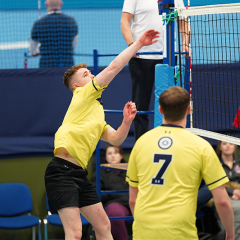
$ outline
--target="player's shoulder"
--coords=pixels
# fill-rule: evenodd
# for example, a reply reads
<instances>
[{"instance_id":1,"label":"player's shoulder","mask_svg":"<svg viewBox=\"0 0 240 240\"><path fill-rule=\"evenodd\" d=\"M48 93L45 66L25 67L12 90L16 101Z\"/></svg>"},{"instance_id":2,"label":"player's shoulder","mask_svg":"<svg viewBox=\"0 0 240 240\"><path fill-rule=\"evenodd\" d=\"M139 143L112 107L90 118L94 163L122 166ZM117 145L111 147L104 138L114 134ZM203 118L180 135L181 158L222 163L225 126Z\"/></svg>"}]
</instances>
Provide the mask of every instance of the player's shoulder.
<instances>
[{"instance_id":1,"label":"player's shoulder","mask_svg":"<svg viewBox=\"0 0 240 240\"><path fill-rule=\"evenodd\" d=\"M66 19L67 20L71 22L76 22L74 18L71 16L61 12L60 15L61 17Z\"/></svg>"},{"instance_id":2,"label":"player's shoulder","mask_svg":"<svg viewBox=\"0 0 240 240\"><path fill-rule=\"evenodd\" d=\"M187 139L191 140L191 144L199 147L207 147L212 146L206 140L199 136L191 132L187 129L186 129L179 127L172 127L170 128L162 126L160 126L150 130L144 134L139 138L139 144L142 143L146 143L146 141L150 141L153 139L158 137L159 136L163 136L165 132L171 131L176 133L175 136L176 137L183 139Z\"/></svg>"},{"instance_id":3,"label":"player's shoulder","mask_svg":"<svg viewBox=\"0 0 240 240\"><path fill-rule=\"evenodd\" d=\"M42 25L48 23L50 18L52 17L50 15L52 14L46 14L46 15L35 21L35 25Z\"/></svg>"},{"instance_id":4,"label":"player's shoulder","mask_svg":"<svg viewBox=\"0 0 240 240\"><path fill-rule=\"evenodd\" d=\"M193 143L198 150L199 148L199 151L203 153L204 152L206 152L210 153L210 152L214 151L214 150L211 144L206 140L200 136L199 136L194 133L189 130L191 129L186 129L186 137L187 137L191 138L192 142L192 145Z\"/></svg>"},{"instance_id":5,"label":"player's shoulder","mask_svg":"<svg viewBox=\"0 0 240 240\"><path fill-rule=\"evenodd\" d=\"M203 138L196 134L191 131L191 129L185 129L186 133L186 135L187 133L189 137L190 136L197 141L202 143L203 144L208 144L210 143Z\"/></svg>"}]
</instances>

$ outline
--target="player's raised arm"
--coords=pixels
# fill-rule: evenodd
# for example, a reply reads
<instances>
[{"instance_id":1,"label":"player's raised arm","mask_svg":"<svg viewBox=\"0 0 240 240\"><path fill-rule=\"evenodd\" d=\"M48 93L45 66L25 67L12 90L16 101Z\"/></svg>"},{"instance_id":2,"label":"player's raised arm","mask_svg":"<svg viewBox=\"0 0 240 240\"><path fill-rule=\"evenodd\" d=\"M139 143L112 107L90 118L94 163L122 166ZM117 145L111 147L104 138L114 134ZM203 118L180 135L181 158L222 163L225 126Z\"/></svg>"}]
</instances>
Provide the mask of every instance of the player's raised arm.
<instances>
[{"instance_id":1,"label":"player's raised arm","mask_svg":"<svg viewBox=\"0 0 240 240\"><path fill-rule=\"evenodd\" d=\"M96 80L101 87L106 85L109 84L112 80L122 69L129 61L132 57L141 47L146 46L153 44L159 40L155 39L159 37L159 32L154 30L149 30L145 32L144 32L141 37L130 46L120 53L110 64L110 65L97 75Z\"/></svg>"}]
</instances>

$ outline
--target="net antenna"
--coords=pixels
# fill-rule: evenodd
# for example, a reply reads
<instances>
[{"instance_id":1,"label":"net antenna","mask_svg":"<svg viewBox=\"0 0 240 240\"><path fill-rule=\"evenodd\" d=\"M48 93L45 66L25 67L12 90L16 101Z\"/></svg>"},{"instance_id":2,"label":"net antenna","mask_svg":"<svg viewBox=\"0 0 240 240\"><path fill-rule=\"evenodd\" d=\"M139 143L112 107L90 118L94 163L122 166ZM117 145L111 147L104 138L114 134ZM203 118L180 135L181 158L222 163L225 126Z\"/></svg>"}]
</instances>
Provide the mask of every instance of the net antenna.
<instances>
[{"instance_id":1,"label":"net antenna","mask_svg":"<svg viewBox=\"0 0 240 240\"><path fill-rule=\"evenodd\" d=\"M191 106L190 121L188 130L201 136L217 140L229 142L240 146L240 110L238 110L240 105L240 61L239 57L240 49L240 4L230 4L212 5L197 7L190 7L190 2L189 0L187 8L177 8L179 18L183 18L188 19L189 49L189 77L188 87L190 90Z\"/></svg>"}]
</instances>

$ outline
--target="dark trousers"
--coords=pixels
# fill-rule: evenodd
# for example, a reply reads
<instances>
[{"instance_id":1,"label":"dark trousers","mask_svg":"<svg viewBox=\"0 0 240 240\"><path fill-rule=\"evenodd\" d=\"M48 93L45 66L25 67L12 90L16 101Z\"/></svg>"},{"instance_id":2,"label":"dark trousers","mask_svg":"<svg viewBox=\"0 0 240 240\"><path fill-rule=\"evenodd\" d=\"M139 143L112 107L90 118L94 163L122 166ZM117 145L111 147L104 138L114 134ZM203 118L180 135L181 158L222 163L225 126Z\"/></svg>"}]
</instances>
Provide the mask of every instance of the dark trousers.
<instances>
[{"instance_id":1,"label":"dark trousers","mask_svg":"<svg viewBox=\"0 0 240 240\"><path fill-rule=\"evenodd\" d=\"M132 101L136 103L137 111L148 111L151 97L152 90L155 78L155 65L164 63L162 59L158 60L134 58L129 61L129 69L132 81ZM143 134L148 131L148 125L149 121L148 114L141 115L137 114L134 120L134 135L136 140Z\"/></svg>"},{"instance_id":2,"label":"dark trousers","mask_svg":"<svg viewBox=\"0 0 240 240\"><path fill-rule=\"evenodd\" d=\"M128 238L128 234L127 229L125 224L125 220L114 220L112 221L111 222L111 231L113 236L115 240L127 240ZM105 207L106 215L107 213L108 217L113 217L120 216L118 217L127 216L131 216L131 213L129 209L121 204L114 202L112 202Z\"/></svg>"}]
</instances>

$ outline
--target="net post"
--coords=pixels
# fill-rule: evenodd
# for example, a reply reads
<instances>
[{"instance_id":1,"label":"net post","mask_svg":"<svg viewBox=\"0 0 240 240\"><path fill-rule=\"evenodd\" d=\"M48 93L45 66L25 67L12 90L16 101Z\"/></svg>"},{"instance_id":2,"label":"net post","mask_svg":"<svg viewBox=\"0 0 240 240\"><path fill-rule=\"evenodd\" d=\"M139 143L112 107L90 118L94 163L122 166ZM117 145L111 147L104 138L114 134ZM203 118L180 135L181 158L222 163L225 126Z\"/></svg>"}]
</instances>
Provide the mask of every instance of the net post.
<instances>
[{"instance_id":1,"label":"net post","mask_svg":"<svg viewBox=\"0 0 240 240\"><path fill-rule=\"evenodd\" d=\"M38 7L39 19L41 18L41 0L38 0Z\"/></svg>"},{"instance_id":2,"label":"net post","mask_svg":"<svg viewBox=\"0 0 240 240\"><path fill-rule=\"evenodd\" d=\"M175 41L174 40L175 36L174 31L174 22L171 21L170 20L166 26L166 31L165 36L167 37L163 40L167 42L166 47L166 49L164 49L166 57L163 57L163 64L167 64L174 67L175 65L175 49L174 45ZM174 0L163 0L162 11L163 15L170 15L174 10ZM166 24L166 20L164 24L163 22L163 25Z\"/></svg>"},{"instance_id":3,"label":"net post","mask_svg":"<svg viewBox=\"0 0 240 240\"><path fill-rule=\"evenodd\" d=\"M179 16L177 16L178 31L178 47L179 51L178 49L179 53L179 62L180 76L180 85L181 87L183 83L182 78L182 68L181 64L182 66L181 61L181 53L180 40L180 36L179 21Z\"/></svg>"},{"instance_id":4,"label":"net post","mask_svg":"<svg viewBox=\"0 0 240 240\"><path fill-rule=\"evenodd\" d=\"M101 186L100 182L101 184L100 177L100 141L99 141L96 147L96 191L99 198L101 199Z\"/></svg>"},{"instance_id":5,"label":"net post","mask_svg":"<svg viewBox=\"0 0 240 240\"><path fill-rule=\"evenodd\" d=\"M101 200L101 195L100 174L100 141L99 141L96 147L96 152L95 150L96 156L96 191L98 195L98 196ZM93 61L94 67L93 72L95 76L98 74L98 53L96 49L94 49L93 52Z\"/></svg>"},{"instance_id":6,"label":"net post","mask_svg":"<svg viewBox=\"0 0 240 240\"><path fill-rule=\"evenodd\" d=\"M93 52L93 57L94 71L94 72L95 77L98 73L98 53L96 49L94 49Z\"/></svg>"},{"instance_id":7,"label":"net post","mask_svg":"<svg viewBox=\"0 0 240 240\"><path fill-rule=\"evenodd\" d=\"M27 64L28 66L27 59L27 53L25 51L24 56L24 69L27 69L28 68Z\"/></svg>"}]
</instances>

